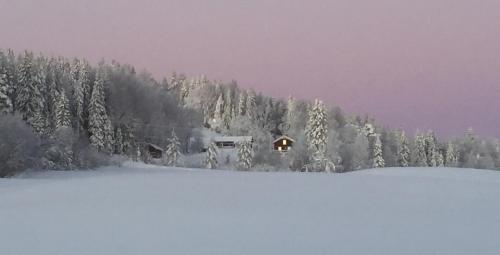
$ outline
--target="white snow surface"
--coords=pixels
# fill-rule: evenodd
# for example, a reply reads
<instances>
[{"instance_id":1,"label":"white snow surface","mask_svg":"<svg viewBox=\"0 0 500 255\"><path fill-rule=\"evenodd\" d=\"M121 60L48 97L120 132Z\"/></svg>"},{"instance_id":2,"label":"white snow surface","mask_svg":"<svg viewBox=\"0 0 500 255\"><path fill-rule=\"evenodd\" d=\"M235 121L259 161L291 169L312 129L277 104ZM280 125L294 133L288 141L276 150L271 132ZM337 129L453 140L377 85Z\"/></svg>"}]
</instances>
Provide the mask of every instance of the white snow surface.
<instances>
[{"instance_id":1,"label":"white snow surface","mask_svg":"<svg viewBox=\"0 0 500 255\"><path fill-rule=\"evenodd\" d=\"M454 254L500 254L500 172L468 169L433 168L400 168L369 170L343 174L277 172L277 173L200 170L159 167L127 162L123 167L109 167L93 171L50 172L32 173L9 179L0 179L0 254L11 255L35 254L40 255L117 254L121 255L154 254L287 254Z\"/></svg>"}]
</instances>

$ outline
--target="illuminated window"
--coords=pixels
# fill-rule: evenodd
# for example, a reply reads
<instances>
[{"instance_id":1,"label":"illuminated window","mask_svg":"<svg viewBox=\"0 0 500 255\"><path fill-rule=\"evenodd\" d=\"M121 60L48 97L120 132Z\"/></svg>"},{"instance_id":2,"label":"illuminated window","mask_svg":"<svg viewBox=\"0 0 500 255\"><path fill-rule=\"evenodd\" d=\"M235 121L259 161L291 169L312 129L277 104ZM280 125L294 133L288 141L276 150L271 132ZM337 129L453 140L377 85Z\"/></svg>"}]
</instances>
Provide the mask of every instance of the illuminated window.
<instances>
[{"instance_id":1,"label":"illuminated window","mask_svg":"<svg viewBox=\"0 0 500 255\"><path fill-rule=\"evenodd\" d=\"M280 145L278 148L278 151L282 151L282 147Z\"/></svg>"},{"instance_id":2,"label":"illuminated window","mask_svg":"<svg viewBox=\"0 0 500 255\"><path fill-rule=\"evenodd\" d=\"M287 140L283 140L283 145L287 145Z\"/></svg>"}]
</instances>

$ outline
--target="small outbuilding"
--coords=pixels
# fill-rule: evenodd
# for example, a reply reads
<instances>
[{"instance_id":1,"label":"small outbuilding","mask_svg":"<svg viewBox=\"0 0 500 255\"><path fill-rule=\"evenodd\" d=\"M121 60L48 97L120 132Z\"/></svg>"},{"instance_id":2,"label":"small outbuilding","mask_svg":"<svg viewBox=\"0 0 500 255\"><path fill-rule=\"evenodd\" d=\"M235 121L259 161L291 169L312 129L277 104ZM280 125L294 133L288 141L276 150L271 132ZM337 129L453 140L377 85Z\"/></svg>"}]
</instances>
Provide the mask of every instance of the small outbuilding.
<instances>
[{"instance_id":1,"label":"small outbuilding","mask_svg":"<svg viewBox=\"0 0 500 255\"><path fill-rule=\"evenodd\" d=\"M149 154L152 158L159 159L163 157L164 150L159 146L151 143L146 143L145 145L145 149Z\"/></svg>"},{"instance_id":2,"label":"small outbuilding","mask_svg":"<svg viewBox=\"0 0 500 255\"><path fill-rule=\"evenodd\" d=\"M234 149L236 148L238 143L247 142L251 144L253 143L253 137L251 136L221 136L219 137L206 137L204 140L204 146L203 151L206 151L208 147L211 143L215 143L218 148L221 149Z\"/></svg>"},{"instance_id":3,"label":"small outbuilding","mask_svg":"<svg viewBox=\"0 0 500 255\"><path fill-rule=\"evenodd\" d=\"M291 138L287 136L284 135L279 137L273 141L273 147L274 151L282 152L286 152L290 150L293 146L293 144L295 141Z\"/></svg>"}]
</instances>

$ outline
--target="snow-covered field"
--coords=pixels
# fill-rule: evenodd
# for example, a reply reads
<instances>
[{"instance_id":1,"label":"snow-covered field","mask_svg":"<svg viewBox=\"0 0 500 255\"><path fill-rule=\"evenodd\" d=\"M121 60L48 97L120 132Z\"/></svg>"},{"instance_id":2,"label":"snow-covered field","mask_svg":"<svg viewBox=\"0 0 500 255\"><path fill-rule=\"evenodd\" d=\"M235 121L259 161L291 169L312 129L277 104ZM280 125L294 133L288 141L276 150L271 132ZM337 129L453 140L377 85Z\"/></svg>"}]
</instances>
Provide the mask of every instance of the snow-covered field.
<instances>
[{"instance_id":1,"label":"snow-covered field","mask_svg":"<svg viewBox=\"0 0 500 255\"><path fill-rule=\"evenodd\" d=\"M11 255L34 254L52 255L105 254L163 254L260 254L436 254L500 254L500 172L462 169L389 169L371 170L345 174L297 173L267 173L178 169L129 164L121 168L104 168L99 171L63 172L47 172L10 179L0 179L0 254Z\"/></svg>"}]
</instances>

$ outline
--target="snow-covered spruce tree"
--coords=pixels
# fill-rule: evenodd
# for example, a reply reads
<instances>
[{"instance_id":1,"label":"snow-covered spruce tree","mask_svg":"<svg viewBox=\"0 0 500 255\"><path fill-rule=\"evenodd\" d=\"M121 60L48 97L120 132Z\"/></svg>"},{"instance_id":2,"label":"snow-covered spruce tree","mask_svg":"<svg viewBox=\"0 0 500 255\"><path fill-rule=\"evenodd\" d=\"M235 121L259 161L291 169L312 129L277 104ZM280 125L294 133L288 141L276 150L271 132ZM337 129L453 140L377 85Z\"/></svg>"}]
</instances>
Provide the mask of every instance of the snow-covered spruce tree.
<instances>
[{"instance_id":1,"label":"snow-covered spruce tree","mask_svg":"<svg viewBox=\"0 0 500 255\"><path fill-rule=\"evenodd\" d=\"M3 69L2 71L2 66L0 66L0 114L5 113L11 113L13 110L13 106L11 101L8 95L8 86L6 78L7 77L6 72L5 73Z\"/></svg>"},{"instance_id":2,"label":"snow-covered spruce tree","mask_svg":"<svg viewBox=\"0 0 500 255\"><path fill-rule=\"evenodd\" d=\"M195 82L194 78L189 81L186 79L182 81L180 89L179 98L181 104L184 105L186 102L186 97L187 99L189 95L191 90L191 87Z\"/></svg>"},{"instance_id":3,"label":"snow-covered spruce tree","mask_svg":"<svg viewBox=\"0 0 500 255\"><path fill-rule=\"evenodd\" d=\"M408 167L410 163L410 153L409 144L408 140L404 131L401 131L399 135L397 152L398 158L398 165L402 167Z\"/></svg>"},{"instance_id":4,"label":"snow-covered spruce tree","mask_svg":"<svg viewBox=\"0 0 500 255\"><path fill-rule=\"evenodd\" d=\"M92 93L92 82L90 76L90 75L92 68L89 63L85 60L81 60L80 63L80 68L79 85L81 85L83 89L84 97L83 103L82 110L83 111L81 115L76 117L80 120L79 121L80 131L82 131L88 127L85 127L86 122L88 119L88 111L90 100Z\"/></svg>"},{"instance_id":5,"label":"snow-covered spruce tree","mask_svg":"<svg viewBox=\"0 0 500 255\"><path fill-rule=\"evenodd\" d=\"M252 146L250 142L239 142L237 146L237 151L239 167L240 170L248 170L252 167L253 161L253 153Z\"/></svg>"},{"instance_id":6,"label":"snow-covered spruce tree","mask_svg":"<svg viewBox=\"0 0 500 255\"><path fill-rule=\"evenodd\" d=\"M56 94L59 96L56 98L55 115L55 128L58 129L64 127L71 127L71 116L69 108L69 103L64 91L64 90Z\"/></svg>"},{"instance_id":7,"label":"snow-covered spruce tree","mask_svg":"<svg viewBox=\"0 0 500 255\"><path fill-rule=\"evenodd\" d=\"M310 156L312 163L306 168L311 168L311 170L316 171L325 171L329 172L330 170L335 168L333 162L330 161L327 156L328 128L328 121L326 109L323 103L319 100L315 100L314 105L310 108L309 113L309 118L307 124L306 131L306 138L308 145L309 151L313 154Z\"/></svg>"},{"instance_id":8,"label":"snow-covered spruce tree","mask_svg":"<svg viewBox=\"0 0 500 255\"><path fill-rule=\"evenodd\" d=\"M442 152L440 151L442 150L437 150L436 153L436 166L439 167L444 167L444 157Z\"/></svg>"},{"instance_id":9,"label":"snow-covered spruce tree","mask_svg":"<svg viewBox=\"0 0 500 255\"><path fill-rule=\"evenodd\" d=\"M58 88L58 84L57 69L58 65L56 65L56 59L51 59L49 63L48 70L46 85L47 85L45 93L45 106L46 116L48 123L49 133L53 133L57 128L57 113L58 101L60 98ZM68 108L69 106L69 100L68 102Z\"/></svg>"},{"instance_id":10,"label":"snow-covered spruce tree","mask_svg":"<svg viewBox=\"0 0 500 255\"><path fill-rule=\"evenodd\" d=\"M415 137L415 154L414 158L415 162L414 161L415 166L420 167L424 167L428 166L427 160L426 147L426 143L425 138L418 130L417 133Z\"/></svg>"},{"instance_id":11,"label":"snow-covered spruce tree","mask_svg":"<svg viewBox=\"0 0 500 255\"><path fill-rule=\"evenodd\" d=\"M247 96L245 91L241 91L239 95L238 111L238 115L240 116L244 116L246 112L246 104Z\"/></svg>"},{"instance_id":12,"label":"snow-covered spruce tree","mask_svg":"<svg viewBox=\"0 0 500 255\"><path fill-rule=\"evenodd\" d=\"M135 149L134 157L133 159L134 161L138 161L141 160L142 156L141 149L139 145L137 145Z\"/></svg>"},{"instance_id":13,"label":"snow-covered spruce tree","mask_svg":"<svg viewBox=\"0 0 500 255\"><path fill-rule=\"evenodd\" d=\"M124 125L122 129L122 135L123 151L126 155L130 156L134 156L136 152L135 151L135 137L131 128L130 126Z\"/></svg>"},{"instance_id":14,"label":"snow-covered spruce tree","mask_svg":"<svg viewBox=\"0 0 500 255\"><path fill-rule=\"evenodd\" d=\"M458 153L456 149L454 144L451 142L449 142L447 146L446 152L445 165L445 166L450 167L457 167L458 165Z\"/></svg>"},{"instance_id":15,"label":"snow-covered spruce tree","mask_svg":"<svg viewBox=\"0 0 500 255\"><path fill-rule=\"evenodd\" d=\"M19 66L19 86L17 90L17 97L16 101L18 106L18 110L22 113L23 119L39 134L43 133L44 128L46 124L42 115L42 109L43 103L40 91L41 83L40 77L36 66L34 62L33 54L26 51L20 61Z\"/></svg>"},{"instance_id":16,"label":"snow-covered spruce tree","mask_svg":"<svg viewBox=\"0 0 500 255\"><path fill-rule=\"evenodd\" d=\"M35 62L35 66L33 80L37 91L36 96L30 99L37 102L36 107L35 115L31 118L27 120L28 122L33 128L37 134L42 135L46 135L50 133L50 123L49 116L48 107L51 103L48 97L49 94L47 90L47 59L43 57L38 57Z\"/></svg>"},{"instance_id":17,"label":"snow-covered spruce tree","mask_svg":"<svg viewBox=\"0 0 500 255\"><path fill-rule=\"evenodd\" d=\"M436 138L433 131L429 130L425 138L426 151L427 165L430 167L436 167L437 165L437 147L436 142L437 144Z\"/></svg>"},{"instance_id":18,"label":"snow-covered spruce tree","mask_svg":"<svg viewBox=\"0 0 500 255\"><path fill-rule=\"evenodd\" d=\"M262 120L264 124L263 126L266 127L273 122L272 118L273 110L274 106L273 108L274 103L272 98L268 98L265 102L265 106Z\"/></svg>"},{"instance_id":19,"label":"snow-covered spruce tree","mask_svg":"<svg viewBox=\"0 0 500 255\"><path fill-rule=\"evenodd\" d=\"M18 83L18 76L17 63L16 58L14 53L10 48L7 53L6 59L5 61L6 75L5 79L7 84L7 95L9 96L12 103L13 108L13 112L17 111L16 104L17 93Z\"/></svg>"},{"instance_id":20,"label":"snow-covered spruce tree","mask_svg":"<svg viewBox=\"0 0 500 255\"><path fill-rule=\"evenodd\" d=\"M105 151L109 154L113 154L115 147L114 149L115 144L114 137L114 130L111 122L109 118L107 118L105 122L104 131L104 137Z\"/></svg>"},{"instance_id":21,"label":"snow-covered spruce tree","mask_svg":"<svg viewBox=\"0 0 500 255\"><path fill-rule=\"evenodd\" d=\"M9 113L13 112L13 103L10 97L12 88L9 79L8 64L8 60L3 51L1 49L0 52L0 114L5 113Z\"/></svg>"},{"instance_id":22,"label":"snow-covered spruce tree","mask_svg":"<svg viewBox=\"0 0 500 255\"><path fill-rule=\"evenodd\" d=\"M374 137L378 134L375 133L375 128L372 123L367 123L360 127L359 128L359 132L363 134L364 135L369 138L370 137Z\"/></svg>"},{"instance_id":23,"label":"snow-covered spruce tree","mask_svg":"<svg viewBox=\"0 0 500 255\"><path fill-rule=\"evenodd\" d=\"M382 154L383 151L382 144L381 140L379 135L376 135L376 138L373 151L373 162L372 166L375 168L381 168L385 167L385 161Z\"/></svg>"},{"instance_id":24,"label":"snow-covered spruce tree","mask_svg":"<svg viewBox=\"0 0 500 255\"><path fill-rule=\"evenodd\" d=\"M293 127L297 121L296 122L297 117L297 113L296 112L297 108L297 104L296 100L292 97L290 96L288 99L286 108L285 123L285 128L287 131L293 129Z\"/></svg>"},{"instance_id":25,"label":"snow-covered spruce tree","mask_svg":"<svg viewBox=\"0 0 500 255\"><path fill-rule=\"evenodd\" d=\"M75 59L72 64L70 74L71 74L72 86L73 90L72 95L74 102L74 108L75 108L74 112L77 120L76 125L77 123L77 130L82 132L83 126L83 121L85 94L85 88L83 83L83 79L82 66L79 60Z\"/></svg>"},{"instance_id":26,"label":"snow-covered spruce tree","mask_svg":"<svg viewBox=\"0 0 500 255\"><path fill-rule=\"evenodd\" d=\"M225 129L229 129L230 123L232 119L233 113L232 115L233 107L232 98L231 94L231 90L227 90L225 102L224 106L224 110L222 118L223 119L224 127Z\"/></svg>"},{"instance_id":27,"label":"snow-covered spruce tree","mask_svg":"<svg viewBox=\"0 0 500 255\"><path fill-rule=\"evenodd\" d=\"M49 169L64 170L69 170L75 167L73 146L75 141L74 140L75 137L73 131L70 127L63 126L55 130L55 131L51 137L51 146L45 152L43 157L43 161L44 167Z\"/></svg>"},{"instance_id":28,"label":"snow-covered spruce tree","mask_svg":"<svg viewBox=\"0 0 500 255\"><path fill-rule=\"evenodd\" d=\"M223 126L224 118L224 101L223 94L220 94L217 100L215 108L214 117L212 123L212 128L216 130L220 130L224 125Z\"/></svg>"},{"instance_id":29,"label":"snow-covered spruce tree","mask_svg":"<svg viewBox=\"0 0 500 255\"><path fill-rule=\"evenodd\" d=\"M99 151L104 151L106 144L106 139L105 135L106 124L108 120L108 117L105 106L104 83L104 70L100 67L96 76L93 88L92 94L89 105L89 127L88 129L90 137L90 143Z\"/></svg>"},{"instance_id":30,"label":"snow-covered spruce tree","mask_svg":"<svg viewBox=\"0 0 500 255\"><path fill-rule=\"evenodd\" d=\"M369 142L368 138L362 133L357 132L354 142L351 146L346 146L352 149L348 151L350 155L346 155L345 154L346 158L351 158L351 162L348 164L350 165L349 170L358 170L370 167L370 160L369 162L370 157Z\"/></svg>"},{"instance_id":31,"label":"snow-covered spruce tree","mask_svg":"<svg viewBox=\"0 0 500 255\"><path fill-rule=\"evenodd\" d=\"M309 147L313 154L313 158L321 158L325 156L326 152L326 147L328 136L328 123L326 111L324 104L319 100L315 100L314 104L311 108L309 112L309 117L306 130L306 134L307 140Z\"/></svg>"},{"instance_id":32,"label":"snow-covered spruce tree","mask_svg":"<svg viewBox=\"0 0 500 255\"><path fill-rule=\"evenodd\" d=\"M124 149L123 140L122 128L121 127L117 127L119 128L116 128L115 135L114 134L115 140L115 144L114 153L119 155L123 154Z\"/></svg>"},{"instance_id":33,"label":"snow-covered spruce tree","mask_svg":"<svg viewBox=\"0 0 500 255\"><path fill-rule=\"evenodd\" d=\"M166 90L176 90L181 84L179 81L177 73L174 71L171 75L169 79L167 81L166 77L163 82Z\"/></svg>"},{"instance_id":34,"label":"snow-covered spruce tree","mask_svg":"<svg viewBox=\"0 0 500 255\"><path fill-rule=\"evenodd\" d=\"M171 136L172 137L168 139L169 143L166 149L165 154L166 164L169 166L177 166L181 153L180 142L174 130L173 129Z\"/></svg>"},{"instance_id":35,"label":"snow-covered spruce tree","mask_svg":"<svg viewBox=\"0 0 500 255\"><path fill-rule=\"evenodd\" d=\"M212 142L209 146L207 150L205 159L204 163L207 169L216 169L218 165L218 161L217 158L218 152L216 144Z\"/></svg>"},{"instance_id":36,"label":"snow-covered spruce tree","mask_svg":"<svg viewBox=\"0 0 500 255\"><path fill-rule=\"evenodd\" d=\"M246 111L246 116L252 121L258 120L257 119L257 114L258 116L257 109L256 96L255 91L251 90L248 92L247 92Z\"/></svg>"}]
</instances>

